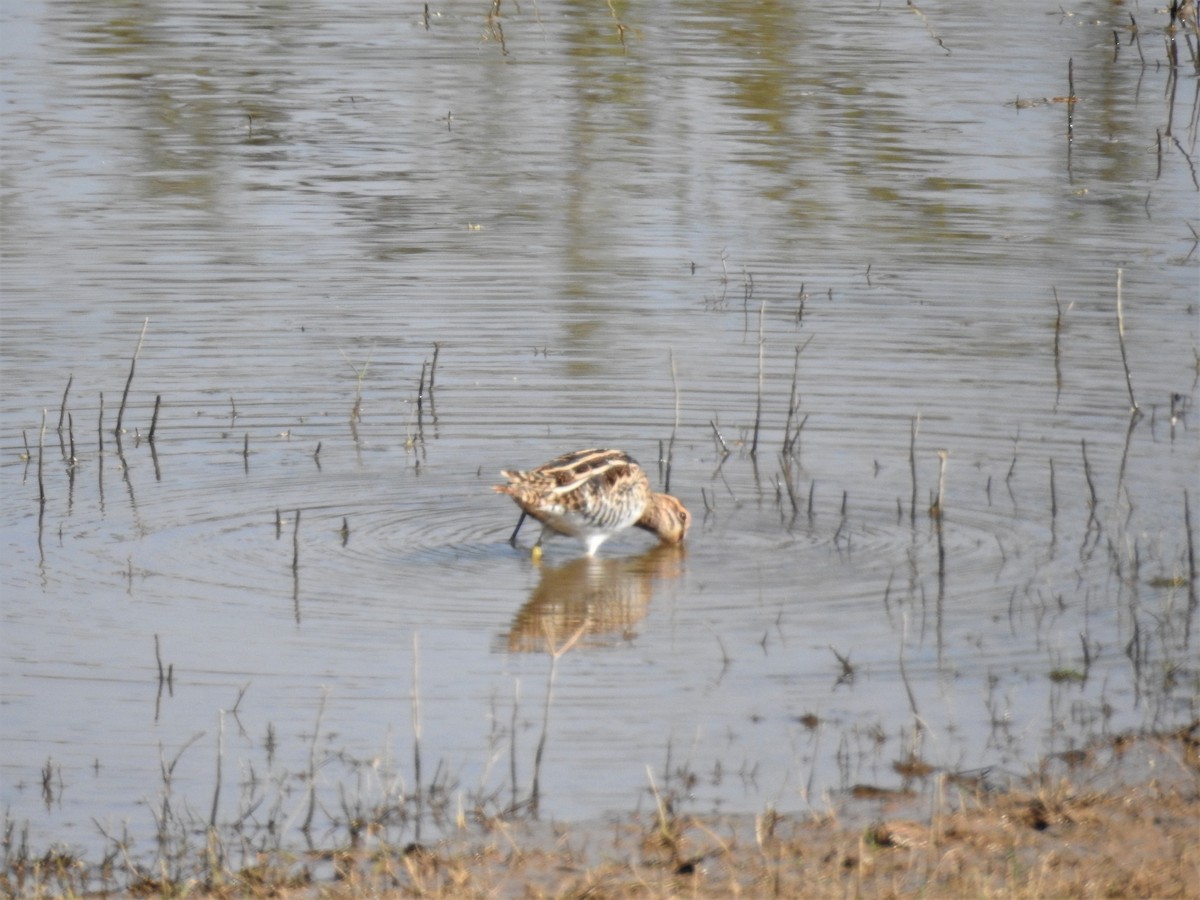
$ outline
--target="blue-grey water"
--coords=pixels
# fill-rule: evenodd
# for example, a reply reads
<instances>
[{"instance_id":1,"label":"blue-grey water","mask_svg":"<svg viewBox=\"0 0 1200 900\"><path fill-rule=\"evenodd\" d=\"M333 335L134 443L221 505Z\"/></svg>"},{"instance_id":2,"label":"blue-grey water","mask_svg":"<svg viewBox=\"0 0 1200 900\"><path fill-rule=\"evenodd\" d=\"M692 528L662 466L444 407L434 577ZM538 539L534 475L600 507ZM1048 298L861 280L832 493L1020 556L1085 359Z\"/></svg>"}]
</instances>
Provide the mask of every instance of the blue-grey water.
<instances>
[{"instance_id":1,"label":"blue-grey water","mask_svg":"<svg viewBox=\"0 0 1200 900\"><path fill-rule=\"evenodd\" d=\"M1197 81L1180 34L1180 68L1169 67L1165 11L1139 6L1139 47L1123 5L992 4L522 3L489 24L485 2L414 3L113 4L0 2L2 253L0 804L37 846L61 843L98 856L122 833L148 856L168 796L171 828L278 825L294 841L316 785L318 826L336 831L348 800L384 806L421 792L453 809L498 809L530 799L539 738L538 813L585 820L645 803L649 768L699 810L811 809L855 784L902 785L893 763L916 755L946 773L985 769L998 780L1101 735L1194 722L1199 698L1188 523L1200 517L1197 426ZM568 540L550 543L543 561L507 543L518 510L489 489L500 472L585 446L623 447L691 508L696 522L681 554L660 550L641 532L612 540L590 564Z\"/></svg>"}]
</instances>

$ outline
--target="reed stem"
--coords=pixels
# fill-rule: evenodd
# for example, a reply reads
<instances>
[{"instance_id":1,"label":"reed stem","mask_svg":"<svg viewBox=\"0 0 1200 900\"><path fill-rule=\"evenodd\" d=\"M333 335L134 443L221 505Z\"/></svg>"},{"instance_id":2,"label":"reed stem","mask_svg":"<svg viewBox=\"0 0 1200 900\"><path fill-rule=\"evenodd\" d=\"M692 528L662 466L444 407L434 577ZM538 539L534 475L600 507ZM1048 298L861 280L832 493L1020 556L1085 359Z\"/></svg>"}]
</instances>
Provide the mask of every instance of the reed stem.
<instances>
[{"instance_id":1,"label":"reed stem","mask_svg":"<svg viewBox=\"0 0 1200 900\"><path fill-rule=\"evenodd\" d=\"M1139 408L1135 396L1127 356L1124 337L1124 325L1122 295L1123 275L1123 268L1117 268L1116 301L1119 345L1131 407L1131 412L1137 412Z\"/></svg>"},{"instance_id":2,"label":"reed stem","mask_svg":"<svg viewBox=\"0 0 1200 900\"><path fill-rule=\"evenodd\" d=\"M147 316L144 322L134 354L132 358L129 372L122 396L114 431L114 433L120 434L122 425L123 417L130 388L134 375L137 361L143 343L149 320Z\"/></svg>"},{"instance_id":3,"label":"reed stem","mask_svg":"<svg viewBox=\"0 0 1200 900\"><path fill-rule=\"evenodd\" d=\"M673 458L673 450L679 425L680 415L680 395L673 349L669 349L669 361L674 399L674 412L672 432L667 446L666 461L663 492L669 493Z\"/></svg>"},{"instance_id":4,"label":"reed stem","mask_svg":"<svg viewBox=\"0 0 1200 900\"><path fill-rule=\"evenodd\" d=\"M45 507L46 499L43 474L44 464L44 441L46 426L46 410L43 409L41 426L39 431L38 454L37 476L39 493L39 504L42 509Z\"/></svg>"},{"instance_id":5,"label":"reed stem","mask_svg":"<svg viewBox=\"0 0 1200 900\"><path fill-rule=\"evenodd\" d=\"M149 443L154 443L156 429L161 403L161 394L157 394L156 397L151 424L147 439Z\"/></svg>"},{"instance_id":6,"label":"reed stem","mask_svg":"<svg viewBox=\"0 0 1200 900\"><path fill-rule=\"evenodd\" d=\"M752 459L756 458L759 433L761 421L762 403L763 375L764 333L763 334L765 307L766 303L764 300L760 305L758 340L758 369L757 388L756 411L750 455Z\"/></svg>"},{"instance_id":7,"label":"reed stem","mask_svg":"<svg viewBox=\"0 0 1200 900\"><path fill-rule=\"evenodd\" d=\"M73 373L68 379L67 385L64 390L60 407L60 414L58 422L57 430L61 432L63 425L66 412L67 399L73 380Z\"/></svg>"}]
</instances>

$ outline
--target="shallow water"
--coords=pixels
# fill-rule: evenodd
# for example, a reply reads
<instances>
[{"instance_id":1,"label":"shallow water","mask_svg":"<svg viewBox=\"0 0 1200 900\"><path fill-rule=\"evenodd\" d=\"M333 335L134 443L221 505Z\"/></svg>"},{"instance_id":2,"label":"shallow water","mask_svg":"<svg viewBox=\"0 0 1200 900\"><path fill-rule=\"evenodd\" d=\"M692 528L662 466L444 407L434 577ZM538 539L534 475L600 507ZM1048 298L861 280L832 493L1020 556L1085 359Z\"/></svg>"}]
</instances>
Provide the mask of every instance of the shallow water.
<instances>
[{"instance_id":1,"label":"shallow water","mask_svg":"<svg viewBox=\"0 0 1200 900\"><path fill-rule=\"evenodd\" d=\"M648 767L702 809L800 808L856 783L902 784L893 762L915 755L945 771L1023 772L1038 757L1113 730L1172 727L1198 715L1185 509L1196 519L1197 252L1195 238L1196 79L1163 66L1162 13L1141 9L1142 49L1111 46L1128 13L1105 4L911 8L695 3L621 10L625 47L605 4L528 7L489 30L485 4L432 4L430 26L390 4L207 5L203 12L40 3L3 5L3 514L2 801L37 841L101 846L99 827L148 841L163 794L162 762L178 759L169 788L182 823L208 822L215 786L223 823L269 795L290 835L304 818L306 772L333 820L344 801L439 785L462 804L527 800L544 727L538 810L565 819L631 808L645 797ZM507 543L517 509L489 491L501 468L530 466L577 446L623 447L663 485L671 433L670 486L697 518L682 554L659 549L641 532L614 540L589 564L568 541L552 543L541 566ZM1118 284L1131 385L1143 415L1133 421L1118 334ZM112 431L143 326L119 444ZM942 520L930 516L942 452L946 453ZM38 448L44 409L43 508L39 515ZM1078 98L1069 121L1065 97L1069 59Z\"/></svg>"}]
</instances>

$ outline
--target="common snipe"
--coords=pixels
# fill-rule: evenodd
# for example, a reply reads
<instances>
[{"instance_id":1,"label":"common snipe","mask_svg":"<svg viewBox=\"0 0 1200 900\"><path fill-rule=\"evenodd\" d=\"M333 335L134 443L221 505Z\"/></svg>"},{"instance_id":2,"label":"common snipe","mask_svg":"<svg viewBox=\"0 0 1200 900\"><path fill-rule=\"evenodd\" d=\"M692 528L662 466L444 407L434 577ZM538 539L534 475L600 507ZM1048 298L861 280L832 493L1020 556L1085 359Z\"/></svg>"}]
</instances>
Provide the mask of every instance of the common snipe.
<instances>
[{"instance_id":1,"label":"common snipe","mask_svg":"<svg viewBox=\"0 0 1200 900\"><path fill-rule=\"evenodd\" d=\"M565 454L529 471L501 471L509 483L493 487L495 491L511 496L524 512L543 524L537 547L550 532L576 537L581 541L588 556L592 556L604 541L621 531L634 526L653 532L664 542L677 543L683 540L690 523L690 514L676 497L652 491L645 471L630 457L620 450L588 449Z\"/></svg>"}]
</instances>

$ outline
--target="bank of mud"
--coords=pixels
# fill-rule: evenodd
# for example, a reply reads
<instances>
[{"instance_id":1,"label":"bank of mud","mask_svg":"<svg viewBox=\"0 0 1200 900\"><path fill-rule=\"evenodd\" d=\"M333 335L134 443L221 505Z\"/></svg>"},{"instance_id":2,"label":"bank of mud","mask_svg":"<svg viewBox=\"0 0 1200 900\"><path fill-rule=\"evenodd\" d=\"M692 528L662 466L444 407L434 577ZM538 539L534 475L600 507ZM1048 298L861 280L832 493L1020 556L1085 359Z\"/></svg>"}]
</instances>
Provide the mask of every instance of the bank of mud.
<instances>
[{"instance_id":1,"label":"bank of mud","mask_svg":"<svg viewBox=\"0 0 1200 900\"><path fill-rule=\"evenodd\" d=\"M346 846L247 855L212 836L187 877L162 877L163 867L122 857L119 845L102 861L78 859L59 849L37 854L19 846L8 828L0 888L8 897L105 896L343 898L378 897L458 898L877 897L1054 897L1161 898L1200 896L1200 721L1169 735L1109 738L1080 751L1044 760L1034 771L1001 787L999 773L933 774L909 790L883 790L864 785L805 813L765 811L753 817L690 814L686 795L649 790L645 809L603 822L565 824L499 817L462 818L459 834L436 842L391 845L364 829Z\"/></svg>"}]
</instances>

